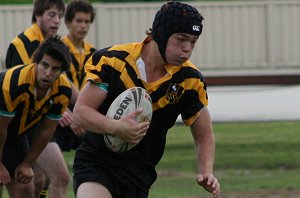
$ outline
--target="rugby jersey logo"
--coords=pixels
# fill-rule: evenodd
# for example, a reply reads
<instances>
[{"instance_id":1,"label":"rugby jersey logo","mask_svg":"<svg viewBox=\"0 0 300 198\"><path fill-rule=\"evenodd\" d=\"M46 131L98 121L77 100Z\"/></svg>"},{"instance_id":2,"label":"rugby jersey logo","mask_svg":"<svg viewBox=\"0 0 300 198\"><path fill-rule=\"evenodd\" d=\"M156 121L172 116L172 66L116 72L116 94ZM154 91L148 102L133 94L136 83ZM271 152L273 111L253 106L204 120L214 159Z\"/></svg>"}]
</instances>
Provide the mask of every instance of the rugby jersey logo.
<instances>
[{"instance_id":1,"label":"rugby jersey logo","mask_svg":"<svg viewBox=\"0 0 300 198\"><path fill-rule=\"evenodd\" d=\"M171 83L167 91L166 95L166 99L172 104L178 102L178 101L183 93L184 91L183 87L182 87L178 84Z\"/></svg>"}]
</instances>

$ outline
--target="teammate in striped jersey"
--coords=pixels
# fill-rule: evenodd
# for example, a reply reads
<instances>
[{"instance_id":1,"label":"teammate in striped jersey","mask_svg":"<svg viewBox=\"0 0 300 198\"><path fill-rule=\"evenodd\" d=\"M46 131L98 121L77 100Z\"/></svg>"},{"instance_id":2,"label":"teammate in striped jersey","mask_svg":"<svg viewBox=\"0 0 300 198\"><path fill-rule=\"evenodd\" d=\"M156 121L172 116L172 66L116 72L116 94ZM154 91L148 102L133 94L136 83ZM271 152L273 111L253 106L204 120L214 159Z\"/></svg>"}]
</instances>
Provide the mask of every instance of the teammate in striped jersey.
<instances>
[{"instance_id":1,"label":"teammate in striped jersey","mask_svg":"<svg viewBox=\"0 0 300 198\"><path fill-rule=\"evenodd\" d=\"M63 0L34 0L32 19L32 25L23 32L15 37L9 46L6 57L6 67L9 68L19 64L28 64L32 62L31 58L33 53L40 44L46 39L57 35L58 28L60 27L61 21L65 11L65 5ZM38 166L34 166L35 178L35 198L41 193L40 198L45 197L46 194L49 194L49 198L63 198L66 196L67 188L70 178L68 170L59 147L56 142L50 141L37 160ZM65 124L71 124L71 118L67 111L66 111L60 120L58 125ZM50 191L44 189L42 190L44 183L50 183L51 186ZM78 91L73 93L78 95Z\"/></svg>"},{"instance_id":2,"label":"teammate in striped jersey","mask_svg":"<svg viewBox=\"0 0 300 198\"><path fill-rule=\"evenodd\" d=\"M62 38L63 42L66 44L70 51L71 55L71 63L70 70L66 71L67 76L79 90L85 83L85 76L84 65L89 57L93 54L96 50L91 44L84 40L89 30L90 25L93 23L95 16L95 12L93 6L89 2L82 0L77 0L70 2L67 6L65 16L65 24L69 31L67 35ZM62 127L59 125L55 133L55 139L58 144L63 151L67 151L74 150L78 147L81 142L85 132L82 128L78 127L72 123L70 126ZM73 105L70 105L68 109L73 110ZM70 115L73 112L69 111Z\"/></svg>"},{"instance_id":3,"label":"teammate in striped jersey","mask_svg":"<svg viewBox=\"0 0 300 198\"><path fill-rule=\"evenodd\" d=\"M67 48L59 38L48 38L33 54L33 63L26 65L19 65L5 71L0 74L0 83L1 87L0 96L0 126L1 130L0 137L0 185L4 185L7 187L10 197L19 198L32 198L34 191L33 171L32 167L40 154L53 136L58 121L66 109L71 99L72 93L72 87L69 81L62 73L69 69L70 61L70 54ZM27 133L35 133L31 146L29 146Z\"/></svg>"},{"instance_id":4,"label":"teammate in striped jersey","mask_svg":"<svg viewBox=\"0 0 300 198\"><path fill-rule=\"evenodd\" d=\"M52 37L56 35L61 22L61 18L64 16L65 6L63 0L35 0L33 11L32 20L32 25L23 32L15 37L9 46L6 56L6 68L10 68L16 65L22 64L26 64L30 63L32 55L36 49L44 40L44 39Z\"/></svg>"},{"instance_id":5,"label":"teammate in striped jersey","mask_svg":"<svg viewBox=\"0 0 300 198\"><path fill-rule=\"evenodd\" d=\"M155 168L164 154L167 132L175 123L180 114L185 124L190 127L195 143L198 166L197 183L218 198L220 191L220 185L217 179L213 174L213 170L215 147L215 140L210 115L207 107L208 103L205 80L197 67L189 60L203 27L202 22L203 18L196 8L184 3L176 2L168 2L162 6L156 15L151 29L147 38L140 43L132 43L114 46L104 49L95 52L85 65L88 82L82 90L74 108L74 121L87 130L85 141L77 149L73 167L74 175L73 179L76 198L84 198L88 194L90 198L100 197L105 198L119 198L123 197L138 198L147 198L151 185L155 182L157 175ZM105 115L112 101L125 90L136 86L145 88L149 93L153 103L153 114L151 122L137 123L133 118L142 111L139 109L118 120L108 119ZM123 140L137 145L129 151L121 153L115 153L107 148L103 138L103 134L110 134L118 136Z\"/></svg>"}]
</instances>

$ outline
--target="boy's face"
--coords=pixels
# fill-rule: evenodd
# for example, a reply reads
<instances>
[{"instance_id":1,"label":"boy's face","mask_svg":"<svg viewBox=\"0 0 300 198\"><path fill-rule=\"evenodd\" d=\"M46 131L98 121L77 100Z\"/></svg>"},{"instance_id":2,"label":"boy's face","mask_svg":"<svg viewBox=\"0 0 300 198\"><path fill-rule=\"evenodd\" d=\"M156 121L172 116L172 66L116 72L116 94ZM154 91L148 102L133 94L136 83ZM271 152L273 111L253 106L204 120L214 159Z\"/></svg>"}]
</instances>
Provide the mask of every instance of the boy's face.
<instances>
[{"instance_id":1,"label":"boy's face","mask_svg":"<svg viewBox=\"0 0 300 198\"><path fill-rule=\"evenodd\" d=\"M86 36L89 30L89 29L91 22L91 14L82 12L78 12L76 13L75 13L74 17L71 22L67 23L66 25L69 30L69 35L75 39L78 40L83 40Z\"/></svg>"},{"instance_id":2,"label":"boy's face","mask_svg":"<svg viewBox=\"0 0 300 198\"><path fill-rule=\"evenodd\" d=\"M171 36L170 37L168 41L165 53L167 62L172 65L180 66L190 58L192 54L194 48L199 36L196 36L184 33L176 33Z\"/></svg>"},{"instance_id":3,"label":"boy's face","mask_svg":"<svg viewBox=\"0 0 300 198\"><path fill-rule=\"evenodd\" d=\"M57 32L61 22L61 18L62 18L64 13L63 12L58 10L56 7L53 7L48 10L47 10L40 16L36 16L36 22L40 28L45 38L53 37L53 36L57 35Z\"/></svg>"},{"instance_id":4,"label":"boy's face","mask_svg":"<svg viewBox=\"0 0 300 198\"><path fill-rule=\"evenodd\" d=\"M62 72L62 62L53 58L50 56L46 54L45 53L43 57L41 60L36 66L36 84L37 88L43 89L47 89L52 86L54 82L59 76Z\"/></svg>"}]
</instances>

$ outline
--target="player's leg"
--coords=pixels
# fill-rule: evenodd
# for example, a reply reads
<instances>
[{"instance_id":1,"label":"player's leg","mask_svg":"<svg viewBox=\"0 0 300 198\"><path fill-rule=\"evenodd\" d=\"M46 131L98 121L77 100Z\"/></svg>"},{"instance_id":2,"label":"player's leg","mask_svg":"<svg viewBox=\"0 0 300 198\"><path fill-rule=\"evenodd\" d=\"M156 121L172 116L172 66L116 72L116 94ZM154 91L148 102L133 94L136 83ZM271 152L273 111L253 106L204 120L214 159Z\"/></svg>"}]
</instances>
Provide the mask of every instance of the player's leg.
<instances>
[{"instance_id":1,"label":"player's leg","mask_svg":"<svg viewBox=\"0 0 300 198\"><path fill-rule=\"evenodd\" d=\"M10 197L13 198L32 198L34 193L34 183L32 179L30 182L26 184L10 182L10 183L6 185L6 188L8 192Z\"/></svg>"},{"instance_id":2,"label":"player's leg","mask_svg":"<svg viewBox=\"0 0 300 198\"><path fill-rule=\"evenodd\" d=\"M95 148L90 146L87 142L83 142L77 150L75 156L73 166L73 184L74 192L77 198L83 198L87 197L92 198L96 198L100 197L107 198L112 198L113 196L111 192L115 186L114 185L114 178L110 178L110 174L109 174L104 170L97 166L98 162L97 158L98 152L96 152Z\"/></svg>"},{"instance_id":3,"label":"player's leg","mask_svg":"<svg viewBox=\"0 0 300 198\"><path fill-rule=\"evenodd\" d=\"M8 140L5 144L3 150L2 162L7 169L10 175L12 180L15 173L15 169L22 163L27 154L29 150L29 145L28 140L26 135L22 135L24 136L19 136L15 139L12 140L8 139ZM34 180L32 179L29 183L25 184L24 184L17 182L16 183L12 181L8 184L7 183L6 188L11 198L31 198L33 197L34 187Z\"/></svg>"},{"instance_id":4,"label":"player's leg","mask_svg":"<svg viewBox=\"0 0 300 198\"><path fill-rule=\"evenodd\" d=\"M50 182L48 177L45 176L41 169L37 169L39 170L37 172L39 176L37 176L38 180L35 184L36 189L35 192L35 197L38 198L46 198L48 194ZM64 151L65 149L65 145L68 146L68 142L70 141L70 138L66 136L67 131L68 127L60 127L60 125L58 125L54 135L54 137L52 141L55 141L59 146L61 151ZM67 151L69 151L68 149Z\"/></svg>"},{"instance_id":5,"label":"player's leg","mask_svg":"<svg viewBox=\"0 0 300 198\"><path fill-rule=\"evenodd\" d=\"M40 194L43 189L46 179L46 177L44 173L42 171L36 163L34 166L34 183L35 189L34 194L34 198L40 198Z\"/></svg>"},{"instance_id":6,"label":"player's leg","mask_svg":"<svg viewBox=\"0 0 300 198\"><path fill-rule=\"evenodd\" d=\"M2 198L3 189L3 185L0 185L0 198Z\"/></svg>"},{"instance_id":7,"label":"player's leg","mask_svg":"<svg viewBox=\"0 0 300 198\"><path fill-rule=\"evenodd\" d=\"M46 198L48 194L49 184L49 177L48 179L45 175L45 179L44 184L41 191L40 190L38 198Z\"/></svg>"},{"instance_id":8,"label":"player's leg","mask_svg":"<svg viewBox=\"0 0 300 198\"><path fill-rule=\"evenodd\" d=\"M54 142L49 142L46 147L40 155L37 160L38 165L44 173L49 179L50 184L49 187L49 198L65 198L66 196L68 184L70 179L68 170L61 151L60 150L58 145Z\"/></svg>"},{"instance_id":9,"label":"player's leg","mask_svg":"<svg viewBox=\"0 0 300 198\"><path fill-rule=\"evenodd\" d=\"M76 198L87 198L85 197L94 198L100 198L98 197L105 198L112 198L112 196L108 190L107 188L100 184L95 182L87 182L82 184L78 187L77 192Z\"/></svg>"}]
</instances>

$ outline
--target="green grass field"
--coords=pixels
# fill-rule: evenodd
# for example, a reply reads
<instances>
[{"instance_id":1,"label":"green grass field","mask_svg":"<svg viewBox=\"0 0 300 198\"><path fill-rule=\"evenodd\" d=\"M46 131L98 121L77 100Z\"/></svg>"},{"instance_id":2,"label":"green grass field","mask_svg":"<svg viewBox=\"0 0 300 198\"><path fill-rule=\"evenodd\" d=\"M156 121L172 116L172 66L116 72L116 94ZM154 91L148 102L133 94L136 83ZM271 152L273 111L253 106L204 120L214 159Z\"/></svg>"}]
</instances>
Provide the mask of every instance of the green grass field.
<instances>
[{"instance_id":1,"label":"green grass field","mask_svg":"<svg viewBox=\"0 0 300 198\"><path fill-rule=\"evenodd\" d=\"M260 122L258 123L214 123L214 129L217 141L216 148L215 174L221 182L223 198L236 198L240 197L247 198L256 198L261 197L268 198L295 198L300 196L300 140L299 136L300 122ZM197 186L195 181L196 171L194 145L193 140L188 128L183 125L176 125L173 129L169 131L166 150L163 158L157 168L159 175L158 179L153 186L150 192L149 198L182 198L211 197L209 193L205 192L201 187ZM67 164L71 169L73 158L73 152L65 154ZM68 198L74 197L71 185L68 194ZM7 198L6 194L3 198Z\"/></svg>"},{"instance_id":2,"label":"green grass field","mask_svg":"<svg viewBox=\"0 0 300 198\"><path fill-rule=\"evenodd\" d=\"M262 122L258 123L221 123L213 124L217 142L216 147L215 174L219 179L222 187L222 191L231 198L231 193L236 194L245 195L254 191L260 192L263 190L273 192L300 189L300 179L299 175L300 171L300 141L299 134L300 122ZM196 168L194 152L193 141L188 129L184 126L178 125L169 132L167 148L164 157L157 168L161 175L153 187L149 197L154 198L195 197L201 195L209 195L195 184L195 180ZM296 194L289 197L299 197L300 194ZM256 196L248 196L254 198Z\"/></svg>"}]
</instances>

